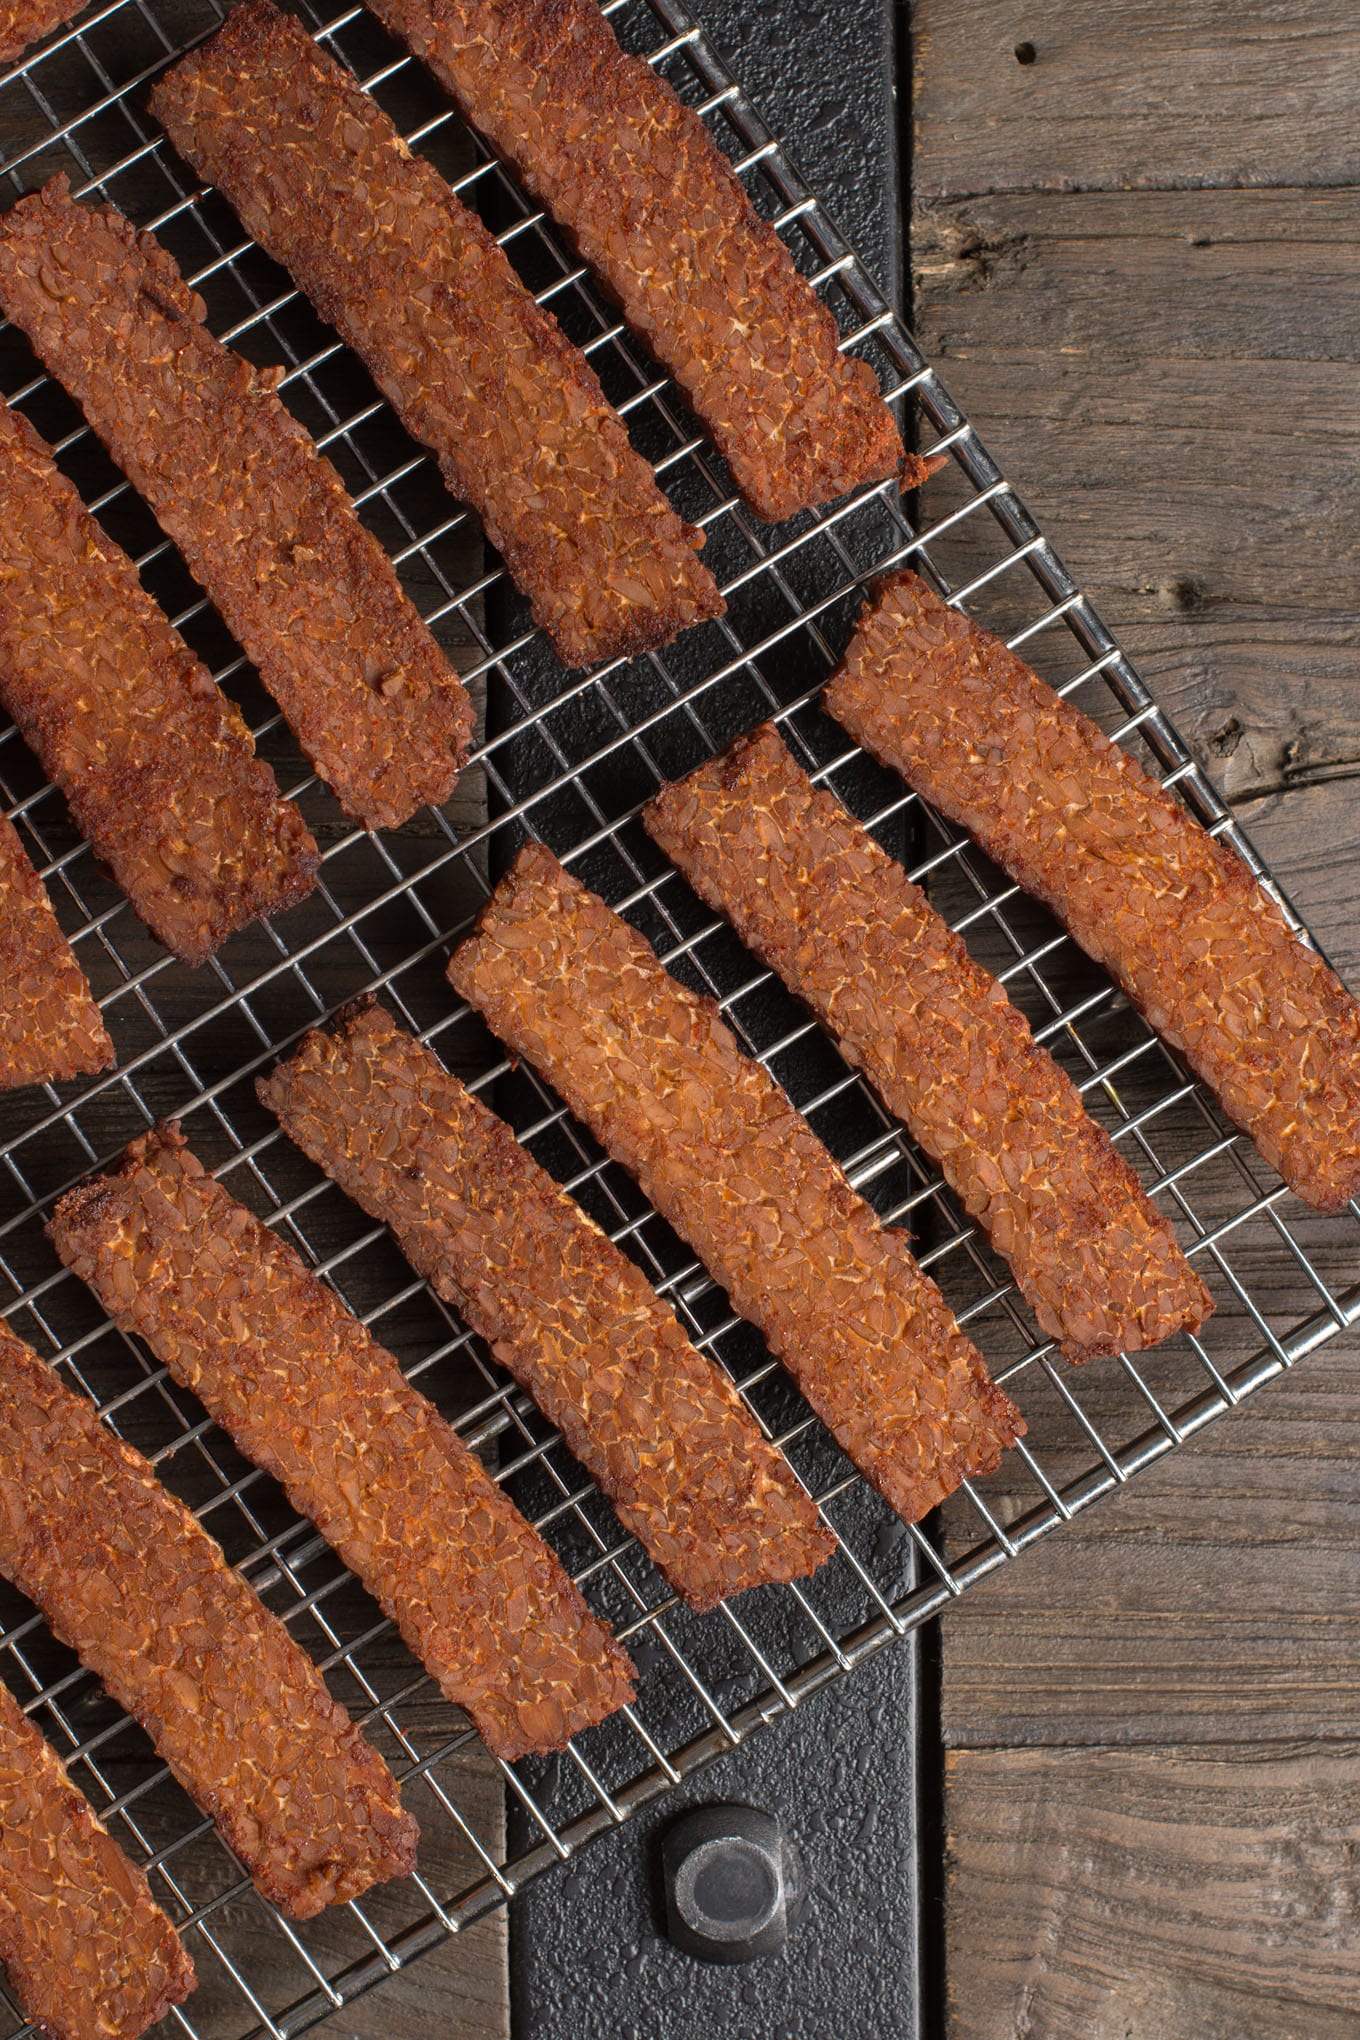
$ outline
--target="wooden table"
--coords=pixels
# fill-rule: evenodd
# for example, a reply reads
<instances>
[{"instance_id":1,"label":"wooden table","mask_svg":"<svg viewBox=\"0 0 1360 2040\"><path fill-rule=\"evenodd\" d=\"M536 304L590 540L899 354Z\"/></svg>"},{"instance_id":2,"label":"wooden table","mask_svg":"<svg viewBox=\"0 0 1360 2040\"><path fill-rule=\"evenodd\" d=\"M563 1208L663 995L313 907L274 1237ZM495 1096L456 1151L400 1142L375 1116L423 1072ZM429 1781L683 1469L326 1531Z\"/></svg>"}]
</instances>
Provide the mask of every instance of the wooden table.
<instances>
[{"instance_id":1,"label":"wooden table","mask_svg":"<svg viewBox=\"0 0 1360 2040\"><path fill-rule=\"evenodd\" d=\"M915 8L913 272L921 340L1352 983L1360 981L1360 822L1352 784L1360 755L1356 484L1360 460L1360 13L1345 0L1131 0L1112 8L1090 0L919 0ZM1360 1954L1355 1927L1360 1806L1360 1716L1352 1670L1360 1629L1360 1448L1354 1340L1342 1340L964 1602L943 1626L941 1722L945 1752L945 1966L941 1982L952 2040L1341 2040L1360 2031Z\"/></svg>"}]
</instances>

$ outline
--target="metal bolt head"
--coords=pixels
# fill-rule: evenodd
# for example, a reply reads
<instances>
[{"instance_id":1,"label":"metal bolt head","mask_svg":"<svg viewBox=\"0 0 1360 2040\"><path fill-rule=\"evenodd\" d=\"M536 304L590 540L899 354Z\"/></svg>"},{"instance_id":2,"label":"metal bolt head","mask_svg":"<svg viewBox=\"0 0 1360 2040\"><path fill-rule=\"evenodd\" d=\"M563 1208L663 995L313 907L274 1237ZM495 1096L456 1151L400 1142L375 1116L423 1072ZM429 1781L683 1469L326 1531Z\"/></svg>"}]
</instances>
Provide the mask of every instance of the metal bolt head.
<instances>
[{"instance_id":1,"label":"metal bolt head","mask_svg":"<svg viewBox=\"0 0 1360 2040\"><path fill-rule=\"evenodd\" d=\"M773 1953L783 1945L802 1908L803 1884L800 1861L774 1816L745 1805L716 1805L693 1810L672 1824L662 1841L668 1934L675 1946L713 1963L739 1964Z\"/></svg>"}]
</instances>

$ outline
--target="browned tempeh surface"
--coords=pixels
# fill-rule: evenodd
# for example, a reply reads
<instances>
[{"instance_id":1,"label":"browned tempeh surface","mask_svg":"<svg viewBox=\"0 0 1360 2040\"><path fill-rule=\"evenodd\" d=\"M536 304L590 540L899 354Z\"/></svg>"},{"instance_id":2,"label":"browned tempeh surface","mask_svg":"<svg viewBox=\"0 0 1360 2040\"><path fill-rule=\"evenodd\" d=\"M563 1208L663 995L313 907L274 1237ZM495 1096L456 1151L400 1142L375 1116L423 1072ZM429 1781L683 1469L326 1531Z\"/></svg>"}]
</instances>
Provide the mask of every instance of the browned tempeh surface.
<instances>
[{"instance_id":1,"label":"browned tempeh surface","mask_svg":"<svg viewBox=\"0 0 1360 2040\"><path fill-rule=\"evenodd\" d=\"M104 1427L90 1402L72 1392L13 1334L0 1328L0 1573L37 1603L54 1632L97 1674L118 1704L145 1728L177 1779L213 1819L264 1895L298 1919L360 1894L377 1881L407 1875L414 1865L417 1832L385 1764L330 1695L314 1665L183 1505L161 1486L148 1462Z\"/></svg>"},{"instance_id":2,"label":"browned tempeh surface","mask_svg":"<svg viewBox=\"0 0 1360 2040\"><path fill-rule=\"evenodd\" d=\"M890 1109L903 1120L1007 1260L1042 1329L1074 1360L1146 1347L1202 1322L1213 1308L1211 1295L1178 1248L1172 1229L1145 1197L1136 1174L1086 1112L1075 1085L1034 1040L1025 1019L898 866L831 793L816 789L769 724L658 794L642 815L648 831L700 894L830 1027L848 1061L865 1071Z\"/></svg>"},{"instance_id":3,"label":"browned tempeh surface","mask_svg":"<svg viewBox=\"0 0 1360 2040\"><path fill-rule=\"evenodd\" d=\"M912 487L928 473L927 463L907 454L871 366L840 354L836 320L797 270L779 235L759 214L703 122L645 60L624 51L595 0L375 0L375 12L431 70L598 272L630 322L675 377L758 515L774 521L900 472Z\"/></svg>"},{"instance_id":4,"label":"browned tempeh surface","mask_svg":"<svg viewBox=\"0 0 1360 2040\"><path fill-rule=\"evenodd\" d=\"M767 1442L728 1377L696 1350L643 1275L515 1140L510 1130L379 1006L366 1001L329 1032L315 1031L256 1088L290 1135L363 1209L389 1226L410 1262L490 1344L496 1357L532 1395L679 1594L701 1610L753 1585L805 1576L833 1551L834 1541L780 1453Z\"/></svg>"},{"instance_id":5,"label":"browned tempeh surface","mask_svg":"<svg viewBox=\"0 0 1360 2040\"><path fill-rule=\"evenodd\" d=\"M949 608L917 577L904 572L876 585L825 705L877 757L896 768L941 811L966 828L1011 877L1062 919L1077 942L1108 970L1153 1026L1186 1060L1297 1194L1322 1211L1337 1211L1360 1192L1360 1004L1319 957L1300 941L1236 852L1212 838L1136 761L1044 683L999 640Z\"/></svg>"},{"instance_id":6,"label":"browned tempeh surface","mask_svg":"<svg viewBox=\"0 0 1360 2040\"><path fill-rule=\"evenodd\" d=\"M526 292L490 235L426 161L412 156L386 116L350 75L266 0L244 0L214 40L185 58L156 85L151 105L182 155L225 193L254 237L281 262L365 364L414 437L434 449L450 489L472 505L564 662L577 666L658 647L688 624L722 613L721 596L694 552L702 536L673 512L581 354Z\"/></svg>"},{"instance_id":7,"label":"browned tempeh surface","mask_svg":"<svg viewBox=\"0 0 1360 2040\"><path fill-rule=\"evenodd\" d=\"M87 0L51 0L4 0L0 7L0 65L8 65L23 54L28 47L83 11Z\"/></svg>"},{"instance_id":8,"label":"browned tempeh surface","mask_svg":"<svg viewBox=\"0 0 1360 2040\"><path fill-rule=\"evenodd\" d=\"M311 890L319 863L317 848L296 807L282 798L271 770L258 758L243 720L145 591L131 561L97 526L27 420L0 404L0 699L68 801L75 820L150 929L184 962L202 963L232 931L291 904Z\"/></svg>"},{"instance_id":9,"label":"browned tempeh surface","mask_svg":"<svg viewBox=\"0 0 1360 2040\"><path fill-rule=\"evenodd\" d=\"M917 1266L900 1231L884 1227L771 1077L743 1053L713 1007L666 974L644 938L569 875L545 847L529 844L489 899L474 934L453 953L449 978L511 1048L537 1067L609 1152L635 1174L647 1197L724 1285L736 1310L756 1324L849 1457L906 1519L916 1520L971 1474L988 1471L1025 1427L959 1328L937 1287Z\"/></svg>"},{"instance_id":10,"label":"browned tempeh surface","mask_svg":"<svg viewBox=\"0 0 1360 2040\"><path fill-rule=\"evenodd\" d=\"M0 813L0 1089L94 1073L115 1063L114 1050L86 979L58 923L53 908L10 820Z\"/></svg>"},{"instance_id":11,"label":"browned tempeh surface","mask_svg":"<svg viewBox=\"0 0 1360 2040\"><path fill-rule=\"evenodd\" d=\"M0 1957L21 2012L53 2040L135 2040L194 1988L194 1966L173 1925L153 1899L145 1878L104 1828L52 1749L0 1685Z\"/></svg>"},{"instance_id":12,"label":"browned tempeh surface","mask_svg":"<svg viewBox=\"0 0 1360 2040\"><path fill-rule=\"evenodd\" d=\"M0 218L0 300L53 374L75 397L109 451L153 509L277 700L313 766L349 814L369 827L397 827L420 805L448 798L470 743L473 715L468 694L402 590L387 554L361 523L337 474L275 393L282 370L259 370L221 344L206 327L203 301L187 288L170 255L113 209L91 210L73 201L61 175Z\"/></svg>"},{"instance_id":13,"label":"browned tempeh surface","mask_svg":"<svg viewBox=\"0 0 1360 2040\"><path fill-rule=\"evenodd\" d=\"M117 1323L140 1334L175 1378L194 1392L249 1459L271 1473L371 1591L450 1700L466 1709L494 1753L507 1759L562 1747L571 1735L603 1719L634 1696L634 1668L603 1622L593 1615L558 1559L427 1399L407 1382L398 1365L291 1249L214 1181L188 1149L176 1126L166 1126L132 1143L118 1168L63 1197L48 1230L60 1257L91 1286Z\"/></svg>"}]
</instances>

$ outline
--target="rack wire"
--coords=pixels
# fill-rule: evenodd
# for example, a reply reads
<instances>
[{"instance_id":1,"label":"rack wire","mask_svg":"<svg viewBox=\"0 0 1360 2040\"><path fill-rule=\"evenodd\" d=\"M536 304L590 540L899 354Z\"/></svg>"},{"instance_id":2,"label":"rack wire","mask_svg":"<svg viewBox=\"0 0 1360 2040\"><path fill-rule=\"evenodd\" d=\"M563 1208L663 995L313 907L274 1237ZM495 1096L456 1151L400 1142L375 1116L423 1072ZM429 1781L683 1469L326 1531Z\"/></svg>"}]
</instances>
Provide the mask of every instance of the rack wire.
<instances>
[{"instance_id":1,"label":"rack wire","mask_svg":"<svg viewBox=\"0 0 1360 2040\"><path fill-rule=\"evenodd\" d=\"M207 299L213 328L254 358L285 365L284 394L336 462L429 620L491 705L466 799L397 836L346 828L173 551L12 330L0 331L0 376L229 691L324 844L322 883L314 897L192 974L161 953L99 870L13 730L0 737L0 787L97 992L120 1056L116 1074L6 1103L0 1163L0 1300L9 1319L150 1456L302 1640L403 1776L424 1831L420 1876L299 1928L265 1906L149 1748L16 1596L0 1601L4 1674L187 1932L202 1984L173 2020L190 2036L294 2035L453 1933L654 1796L945 1607L984 1576L1147 1467L1360 1316L1355 1212L1324 1222L1302 1212L1103 978L968 844L857 751L815 706L870 576L907 562L1012 643L1134 750L1270 883L1250 845L901 324L685 9L671 0L611 0L613 25L696 106L919 440L952 456L916 512L886 486L775 531L755 524L672 388L638 350L544 219L361 9L308 19L496 230L519 272L585 349L678 506L702 526L730 611L663 654L567 676L527 624L523 605L352 359L170 151L144 109L147 82L221 19L219 0L112 0L0 78L1 175L13 195L57 172L158 232ZM970 1484L944 1513L940 1535L903 1527L866 1488L686 1251L529 1072L512 1072L448 991L441 966L486 892L495 862L527 832L541 837L650 936L676 973L716 997L747 1047L775 1073L883 1215L902 1224L1027 1418L1029 1436L992 1480ZM553 1761L494 1767L327 1548L134 1342L112 1331L43 1241L53 1198L167 1112L231 1189L291 1238L487 1457L633 1651L643 1675L636 1704ZM1074 1373L1058 1359L940 1180L807 1017L666 868L635 819L654 788L765 716L910 868L1022 1006L1176 1225L1219 1305L1201 1336ZM810 1583L760 1593L702 1619L684 1611L514 1384L369 1225L289 1146L254 1099L252 1077L339 1003L369 988L495 1099L523 1139L650 1274L699 1344L730 1369L838 1533L838 1554ZM514 1810L508 1843L488 1773Z\"/></svg>"}]
</instances>

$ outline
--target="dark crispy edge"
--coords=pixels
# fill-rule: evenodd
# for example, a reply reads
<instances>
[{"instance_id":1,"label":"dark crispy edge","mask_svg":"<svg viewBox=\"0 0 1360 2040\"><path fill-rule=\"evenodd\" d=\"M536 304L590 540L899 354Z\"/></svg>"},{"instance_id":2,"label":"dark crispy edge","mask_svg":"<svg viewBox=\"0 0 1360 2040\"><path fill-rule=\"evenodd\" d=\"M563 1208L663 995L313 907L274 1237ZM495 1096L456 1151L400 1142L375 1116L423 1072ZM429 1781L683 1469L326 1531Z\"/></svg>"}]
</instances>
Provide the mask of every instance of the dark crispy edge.
<instances>
[{"instance_id":1,"label":"dark crispy edge","mask_svg":"<svg viewBox=\"0 0 1360 2040\"><path fill-rule=\"evenodd\" d=\"M0 813L0 1073L0 1090L92 1073L114 1066L115 1052L90 988L11 822Z\"/></svg>"},{"instance_id":2,"label":"dark crispy edge","mask_svg":"<svg viewBox=\"0 0 1360 2040\"><path fill-rule=\"evenodd\" d=\"M460 1568L453 1598L447 1579L412 1564L404 1575L390 1558L395 1539L385 1532L381 1552L342 1539L335 1546L420 1656L420 1616L454 1674L426 1660L449 1699L467 1710L493 1753L508 1760L563 1748L571 1736L604 1720L635 1695L635 1668L608 1628L590 1609L558 1558L394 1360L290 1248L204 1171L173 1122L131 1142L117 1166L62 1198L47 1231L61 1259L92 1289L117 1324L143 1338L177 1381L194 1393L247 1457L282 1483L298 1513L335 1522L346 1507L327 1462L326 1435L307 1416L349 1373L352 1393L338 1424L346 1436L362 1442L367 1465L400 1484L404 1476L397 1417L414 1416L440 1458L443 1494L451 1502L499 1523L518 1547L519 1579L508 1561L483 1556L465 1526L442 1519L444 1557ZM235 1378L231 1348L203 1329L225 1286L237 1296L243 1340L264 1343L289 1369L288 1386L276 1403L253 1382L248 1408ZM184 1265L186 1184L207 1198L218 1258ZM532 1659L505 1632L500 1604L525 1595L524 1625L536 1648ZM264 1298L245 1285L256 1269L279 1281ZM151 1293L151 1284L169 1269L174 1279L173 1303ZM480 1598L480 1614L470 1617L458 1597ZM457 1624L470 1618L477 1633L460 1635ZM407 1489L407 1507L419 1506L419 1493ZM478 1659L485 1648L491 1667L484 1676Z\"/></svg>"},{"instance_id":3,"label":"dark crispy edge","mask_svg":"<svg viewBox=\"0 0 1360 2040\"><path fill-rule=\"evenodd\" d=\"M1043 1328L1073 1361L1143 1349L1185 1329L1195 1330L1213 1310L1213 1299L1178 1248L1172 1227L1147 1199L1137 1175L1086 1111L1073 1083L1033 1039L1027 1022L898 866L831 793L815 787L768 722L654 797L642 812L643 826L705 901L732 921L742 939L806 1001L942 1170L972 1216L985 1225L991 1193L981 1173L1020 1151L1024 1172L1015 1190L1020 1225L1007 1261ZM946 1054L965 1061L952 1078L983 1100L994 1082L1002 1095L983 1126L973 1125L965 1146L939 1150L929 1117L916 1110ZM1068 1232L1040 1236L1024 1224L1024 1206L1048 1188L1025 1145L1027 1119L1060 1177L1055 1204L1071 1220ZM818 982L818 956L829 950L875 990L872 1002L850 1016ZM872 892L876 920L896 931L885 963L867 947L868 928L845 905L852 892ZM767 861L779 860L801 896L796 923L785 917L766 888ZM900 1055L897 1027L928 1028L932 1006L942 1023L933 1056ZM768 816L782 847L761 855L755 841L731 833L734 811L746 822ZM952 1015L939 1012L942 996L970 1006L975 1027L968 1043L952 1041ZM1136 1294L1154 1275L1160 1292L1140 1308ZM1103 1328L1078 1339L1069 1330L1074 1320ZM1082 1257L1083 1246L1100 1257L1095 1268ZM1155 1242L1160 1270L1148 1256Z\"/></svg>"},{"instance_id":4,"label":"dark crispy edge","mask_svg":"<svg viewBox=\"0 0 1360 2040\"><path fill-rule=\"evenodd\" d=\"M856 1213L879 1235L914 1297L909 1367L967 1400L967 1408L948 1411L970 1427L966 1440L945 1434L945 1417L923 1414L915 1441L934 1440L933 1458L911 1469L877 1441L862 1437L862 1397L835 1433L844 1450L905 1520L918 1520L969 1476L990 1472L1026 1426L1014 1404L989 1375L981 1355L961 1331L937 1286L911 1258L904 1236L881 1225L771 1078L744 1055L714 1007L668 975L643 937L567 872L545 846L531 842L522 849L483 907L472 934L455 951L447 968L450 981L515 1053L533 1061L608 1151L635 1174L657 1209L692 1247L753 1317L815 1406L845 1393L841 1355L828 1367L807 1336L759 1312L760 1285L749 1269L761 1265L759 1250L734 1237L729 1246L710 1230L705 1253L685 1202L657 1181L642 1152L644 1115L625 1133L622 1110L595 1114L573 1068L573 1045L558 1034L549 1040L523 1021L531 995L542 991L530 973L529 943L520 939L526 919L553 948L575 945L599 969L608 950L618 996L638 1022L649 1021L654 1039L702 1043L703 1053L776 1106L789 1143L805 1143L833 1184L822 1211L828 1226L842 1226ZM486 953L500 945L524 960L515 1011L481 979ZM948 1353L949 1367L940 1375L931 1366L932 1339ZM752 1129L761 1143L768 1137L766 1112ZM811 1222L800 1212L796 1223L806 1230ZM500 939L513 926L516 939Z\"/></svg>"},{"instance_id":5,"label":"dark crispy edge","mask_svg":"<svg viewBox=\"0 0 1360 2040\"><path fill-rule=\"evenodd\" d=\"M1063 921L1073 937L1117 981L1154 1029L1168 1038L1295 1192L1321 1212L1336 1212L1360 1194L1360 1004L1325 962L1295 935L1276 905L1232 846L1219 842L1137 762L995 637L943 602L918 575L903 570L873 583L852 643L825 691L824 706L882 762L900 771L942 811L971 832L995 861ZM1129 880L1170 865L1188 875L1196 929L1225 930L1257 959L1254 975L1274 1013L1285 1004L1312 1018L1306 1046L1327 1057L1325 1075L1280 1126L1274 1114L1292 1109L1269 1088L1252 1098L1266 1039L1275 1041L1281 1068L1292 1037L1286 1027L1265 1027L1254 1039L1230 978L1228 949L1215 973L1198 970L1184 940L1183 911L1121 911L1119 895L1092 912L1076 888L1122 867ZM948 724L961 673L985 679L989 713L1013 704L1031 716L1024 757L1002 723L1008 775L1000 799L975 799L951 780L945 745L931 745L929 766L915 758L899 724L906 703L923 726ZM1027 765L1038 783L1051 773L1083 782L1091 812L1101 804L1138 823L1132 855L1110 840L1097 855L1015 813L1010 797ZM869 650L882 617L889 619L898 641L887 653ZM1239 1027L1227 1026L1225 1015L1236 1004ZM1140 920L1149 946L1138 955ZM1059 762L1051 766L1045 751L1055 744Z\"/></svg>"},{"instance_id":6,"label":"dark crispy edge","mask_svg":"<svg viewBox=\"0 0 1360 2040\"><path fill-rule=\"evenodd\" d=\"M288 1059L256 1082L257 1094L296 1143L372 1217L389 1226L410 1263L493 1347L496 1357L534 1398L676 1591L698 1612L753 1586L807 1577L836 1547L782 1455L767 1441L726 1376L687 1341L674 1313L653 1291L642 1274L516 1141L510 1130L370 997L346 1008L329 1031L312 1030ZM506 1234L521 1244L527 1284L543 1297L537 1341L497 1310L497 1286L483 1278L460 1237L459 1203L496 1204ZM686 1497L686 1518L676 1522L666 1465L657 1460L651 1434L631 1422L633 1400L671 1413L673 1378L685 1389L675 1429L690 1449L706 1415L724 1440L693 1472L699 1490ZM568 1266L577 1271L569 1304L591 1321L599 1359L582 1399L555 1372L552 1327ZM421 1160L424 1143L442 1131L464 1172L461 1187L443 1202ZM371 1154L358 1160L344 1142L347 1119L399 1139L390 1164ZM383 1062L416 1079L417 1111L383 1084ZM742 1488L749 1477L768 1496L765 1520L751 1520L741 1509ZM420 1230L402 1222L415 1195L426 1201ZM648 1368L640 1319L650 1324L656 1345ZM722 1547L728 1531L744 1536L744 1546ZM632 1372L621 1376L621 1353L633 1355Z\"/></svg>"},{"instance_id":7,"label":"dark crispy edge","mask_svg":"<svg viewBox=\"0 0 1360 2040\"><path fill-rule=\"evenodd\" d=\"M474 710L466 690L404 592L386 553L362 524L336 471L274 392L281 371L258 370L219 342L206 326L203 301L188 289L169 254L112 208L90 209L73 201L63 173L0 216L0 297L52 374L72 392L107 448L154 510L281 706L310 761L347 813L371 828L400 826L421 804L447 800L470 748ZM279 607L285 597L304 610L309 587L326 603L337 589L353 620L347 648L328 632L323 645L324 672L296 648L306 628ZM149 426L179 400L181 420L210 428L194 459ZM78 273L91 296L56 295L45 281L54 267ZM218 524L228 492L241 527L224 543ZM365 674L373 661L393 665L391 685ZM204 517L205 486L210 479L214 514Z\"/></svg>"},{"instance_id":8,"label":"dark crispy edge","mask_svg":"<svg viewBox=\"0 0 1360 2040\"><path fill-rule=\"evenodd\" d=\"M0 1767L12 1763L27 1776L25 1807L7 1799L0 1827L0 1954L22 2013L53 2040L135 2040L190 1994L196 1982L193 1962L173 1925L153 1898L143 1872L130 1861L71 1780L60 1758L0 1685ZM65 1879L72 1897L34 1898L34 1883ZM92 1991L81 1977L93 1969L99 1982Z\"/></svg>"},{"instance_id":9,"label":"dark crispy edge","mask_svg":"<svg viewBox=\"0 0 1360 2040\"><path fill-rule=\"evenodd\" d=\"M0 1483L24 1489L29 1542L39 1542L43 1565L31 1568L16 1547L3 1552L3 1574L37 1603L52 1630L84 1659L150 1736L183 1785L216 1823L265 1896L294 1918L306 1918L413 1868L418 1828L401 1807L397 1786L384 1761L329 1693L316 1667L186 1508L161 1485L145 1458L106 1429L91 1403L71 1391L6 1327L0 1326L0 1400L13 1397L41 1411L48 1427L44 1449L4 1468ZM146 1578L134 1555L139 1530L152 1536L165 1574L180 1565L186 1589L204 1606L204 1583L219 1600L234 1648L214 1651L214 1663L233 1680L242 1709L237 1747L248 1752L252 1713L266 1690L275 1719L296 1731L296 1716L330 1737L333 1802L364 1818L364 1856L315 1860L315 1835L264 1836L254 1811L238 1811L229 1780L195 1774L191 1763L202 1755L201 1738L185 1738L186 1759L172 1763L161 1732L169 1707L153 1690L158 1673L175 1667L166 1654L156 1655L163 1603L145 1603ZM121 1612L136 1611L145 1628L136 1653L114 1663L92 1640L108 1634L108 1609L83 1607L73 1580L50 1576L58 1528L67 1545L114 1552L126 1571L112 1577ZM61 1483L59 1467L46 1451L55 1425L64 1442L92 1453L119 1503L113 1520L100 1516L109 1494L84 1485L76 1497ZM20 1530L12 1505L0 1510L0 1530ZM274 1777L268 1785L283 1804L287 1782Z\"/></svg>"},{"instance_id":10,"label":"dark crispy edge","mask_svg":"<svg viewBox=\"0 0 1360 2040\"><path fill-rule=\"evenodd\" d=\"M725 605L712 577L696 558L704 533L680 519L660 490L650 466L636 453L587 360L524 289L492 237L423 159L411 156L387 117L340 64L317 48L302 26L265 0L242 0L217 35L182 59L153 89L150 105L182 155L228 196L250 231L284 266L299 266L308 252L307 202L319 204L315 186L288 194L295 213L288 237L270 233L270 205L258 203L261 169L273 166L276 184L293 166L274 138L252 136L239 112L204 111L198 100L219 91L234 110L247 77L258 88L273 75L270 112L314 126L318 99L329 99L388 156L392 181L418 182L437 198L452 233L477 248L486 271L499 279L514 329L505 344L524 337L557 382L574 388L591 419L589 434L577 433L576 448L603 446L590 495L578 463L572 474L579 494L573 518L577 549L605 523L629 538L633 551L608 589L615 613L591 624L582 612L592 569L587 557L570 578L558 570L560 540L546 544L539 511L520 504L516 477L493 461L479 486L464 456L464 441L432 445L449 488L473 506L564 663L577 668L662 647L684 627L723 614ZM415 436L431 444L410 397L411 375L382 337L364 339L357 308L379 302L392 272L356 247L344 281L311 275L307 295L355 349ZM440 273L424 279L425 254L412 252L400 285L412 296L419 286L435 289L441 319L458 332L457 292ZM643 607L626 587L648 562L666 565L670 587ZM314 263L330 262L328 248L316 241Z\"/></svg>"},{"instance_id":11,"label":"dark crispy edge","mask_svg":"<svg viewBox=\"0 0 1360 2040\"><path fill-rule=\"evenodd\" d=\"M375 11L432 71L469 119L511 161L530 193L556 216L580 254L596 268L626 317L676 377L758 516L776 522L864 485L899 475L908 488L924 480L928 464L903 451L900 435L869 365L841 354L836 319L798 271L778 232L763 219L702 121L648 63L624 50L594 0L529 0L529 4L449 4L449 0L376 0ZM728 410L704 401L705 323L689 309L694 279L673 254L679 240L687 247L700 219L698 266L704 285L719 293L735 327L749 334L769 322L789 344L793 359L776 371L763 368L748 348L744 367L728 359ZM790 374L800 383L777 443L740 434L731 404L787 402ZM604 107L619 110L650 146L627 160L625 175L599 128ZM552 85L526 126L517 121L522 89L547 73ZM786 429L800 415L817 417L813 446Z\"/></svg>"},{"instance_id":12,"label":"dark crispy edge","mask_svg":"<svg viewBox=\"0 0 1360 2040\"><path fill-rule=\"evenodd\" d=\"M125 646L157 677L165 702L185 719L177 733L182 754L192 748L194 799L209 785L217 801L231 801L239 818L239 840L228 872L217 875L186 835L179 855L184 869L152 895L148 876L168 845L167 816L186 827L179 804L186 796L186 776L166 769L163 757L146 758L144 742L121 743L121 755L104 767L84 772L66 754L71 737L89 725L114 749L121 735L117 709L102 699L73 720L66 710L54 716L49 696L66 678L63 649L28 637L17 654L8 652L5 606L0 602L0 697L70 806L73 816L149 928L182 962L201 964L233 933L264 915L283 910L313 890L321 854L295 805L283 799L271 770L257 755L244 721L144 589L132 561L102 532L26 417L0 405L0 500L17 533L46 525L60 556L29 552L31 581L52 595L69 635L78 621L103 662L112 663ZM173 911L179 891L187 903L178 915Z\"/></svg>"}]
</instances>

